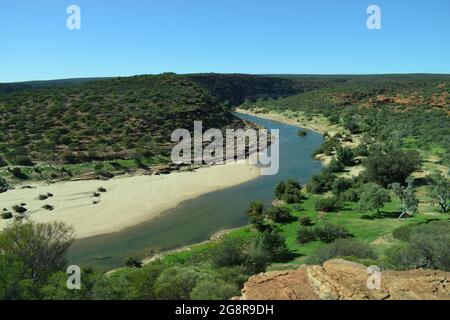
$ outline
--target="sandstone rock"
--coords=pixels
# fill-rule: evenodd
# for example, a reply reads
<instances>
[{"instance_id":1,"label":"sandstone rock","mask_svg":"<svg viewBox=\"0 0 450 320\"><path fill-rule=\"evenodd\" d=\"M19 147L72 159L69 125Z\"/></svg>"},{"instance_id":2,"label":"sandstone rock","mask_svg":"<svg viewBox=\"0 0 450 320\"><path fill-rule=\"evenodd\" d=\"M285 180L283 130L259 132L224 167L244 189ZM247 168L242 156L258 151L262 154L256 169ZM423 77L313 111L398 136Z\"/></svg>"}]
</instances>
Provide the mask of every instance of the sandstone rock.
<instances>
[{"instance_id":1,"label":"sandstone rock","mask_svg":"<svg viewBox=\"0 0 450 320\"><path fill-rule=\"evenodd\" d=\"M450 273L437 270L427 270L423 269L407 271L380 271L380 287L376 289L370 289L367 284L368 280L371 275L368 271L367 267L361 264L340 259L328 260L321 266L303 266L297 270L275 271L264 273L251 277L244 286L240 300L314 300L318 299L335 300L396 300L415 299L420 300L441 299L450 300Z\"/></svg>"}]
</instances>

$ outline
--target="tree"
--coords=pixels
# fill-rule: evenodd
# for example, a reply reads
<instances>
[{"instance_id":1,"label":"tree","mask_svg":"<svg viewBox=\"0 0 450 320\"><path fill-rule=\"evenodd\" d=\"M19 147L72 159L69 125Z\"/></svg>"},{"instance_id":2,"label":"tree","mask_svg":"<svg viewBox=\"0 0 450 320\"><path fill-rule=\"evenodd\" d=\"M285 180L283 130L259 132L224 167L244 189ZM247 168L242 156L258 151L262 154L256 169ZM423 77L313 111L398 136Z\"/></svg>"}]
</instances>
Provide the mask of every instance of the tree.
<instances>
[{"instance_id":1,"label":"tree","mask_svg":"<svg viewBox=\"0 0 450 320\"><path fill-rule=\"evenodd\" d=\"M275 195L277 199L281 199L284 194L285 194L286 186L284 182L281 181L277 183L275 189Z\"/></svg>"},{"instance_id":2,"label":"tree","mask_svg":"<svg viewBox=\"0 0 450 320\"><path fill-rule=\"evenodd\" d=\"M354 155L352 149L345 147L340 146L340 147L337 148L337 154L336 152L337 160L339 161L345 165L348 166L350 166L354 164L354 159L353 161Z\"/></svg>"},{"instance_id":3,"label":"tree","mask_svg":"<svg viewBox=\"0 0 450 320\"><path fill-rule=\"evenodd\" d=\"M329 171L331 173L336 173L343 172L345 168L344 164L340 161L333 157L329 164L328 165L325 170Z\"/></svg>"},{"instance_id":4,"label":"tree","mask_svg":"<svg viewBox=\"0 0 450 320\"><path fill-rule=\"evenodd\" d=\"M255 241L254 246L255 248L259 248L267 252L271 256L271 260L280 260L285 259L288 254L289 254L289 250L286 245L284 237L279 233L273 230L269 231L266 231L258 235Z\"/></svg>"},{"instance_id":5,"label":"tree","mask_svg":"<svg viewBox=\"0 0 450 320\"><path fill-rule=\"evenodd\" d=\"M212 252L211 257L213 265L220 268L221 267L233 266L241 264L243 260L243 254L241 246L236 240L232 239L226 239L217 246Z\"/></svg>"},{"instance_id":6,"label":"tree","mask_svg":"<svg viewBox=\"0 0 450 320\"><path fill-rule=\"evenodd\" d=\"M420 167L420 159L418 153L415 151L404 151L399 149L395 149L387 152L378 151L370 155L363 163L365 170L364 175L369 181L377 183L383 187L387 187L390 184L396 182L404 184L406 179L409 175Z\"/></svg>"},{"instance_id":7,"label":"tree","mask_svg":"<svg viewBox=\"0 0 450 320\"><path fill-rule=\"evenodd\" d=\"M364 211L376 210L377 214L379 211L386 203L390 201L389 192L385 189L372 183L368 183L362 187L362 190L360 194L360 199L358 205L359 210Z\"/></svg>"},{"instance_id":8,"label":"tree","mask_svg":"<svg viewBox=\"0 0 450 320\"><path fill-rule=\"evenodd\" d=\"M60 222L55 222L47 224L20 220L14 222L0 233L0 252L5 256L20 262L21 268L19 273L22 279L28 279L32 281L34 286L38 287L45 282L50 274L60 270L65 267L67 262L66 257L67 250L74 239L74 233L72 228Z\"/></svg>"},{"instance_id":9,"label":"tree","mask_svg":"<svg viewBox=\"0 0 450 320\"><path fill-rule=\"evenodd\" d=\"M252 217L259 217L263 215L264 211L264 206L261 202L257 201L250 203L250 209L249 207L248 214Z\"/></svg>"},{"instance_id":10,"label":"tree","mask_svg":"<svg viewBox=\"0 0 450 320\"><path fill-rule=\"evenodd\" d=\"M413 178L409 177L406 181L408 186L404 187L398 183L394 183L389 186L400 200L401 200L402 204L401 209L401 213L399 217L399 221L405 215L413 215L417 214L419 201L415 195L414 188L414 182Z\"/></svg>"},{"instance_id":11,"label":"tree","mask_svg":"<svg viewBox=\"0 0 450 320\"><path fill-rule=\"evenodd\" d=\"M450 181L441 174L437 173L427 177L430 185L431 190L429 191L429 195L433 200L437 201L440 207L440 211L443 213L448 213L450 206Z\"/></svg>"},{"instance_id":12,"label":"tree","mask_svg":"<svg viewBox=\"0 0 450 320\"><path fill-rule=\"evenodd\" d=\"M283 207L275 206L277 207L272 207L266 210L266 213L268 217L272 220L277 223L286 223L292 221L293 217L290 211L287 207Z\"/></svg>"}]
</instances>

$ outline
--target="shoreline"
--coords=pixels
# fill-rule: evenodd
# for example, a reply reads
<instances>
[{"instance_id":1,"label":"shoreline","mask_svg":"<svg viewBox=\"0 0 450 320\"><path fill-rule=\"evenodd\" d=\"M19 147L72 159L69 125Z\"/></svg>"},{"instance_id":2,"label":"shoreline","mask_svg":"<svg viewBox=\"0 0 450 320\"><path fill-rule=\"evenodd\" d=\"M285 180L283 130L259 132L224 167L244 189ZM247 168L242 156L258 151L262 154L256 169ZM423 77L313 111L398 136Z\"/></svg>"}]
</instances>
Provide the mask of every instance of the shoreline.
<instances>
[{"instance_id":1,"label":"shoreline","mask_svg":"<svg viewBox=\"0 0 450 320\"><path fill-rule=\"evenodd\" d=\"M115 177L109 180L95 180L67 181L50 184L39 182L28 184L33 188L21 189L14 189L0 194L0 201L3 207L12 212L12 206L24 203L28 210L27 215L32 221L41 222L62 221L75 228L76 240L121 231L152 219L186 201L208 193L245 183L260 176L259 169L255 166L247 164L226 164L205 167L192 171L173 172L165 175L140 175ZM0 219L0 230L10 224L13 219L6 220ZM39 195L52 193L54 195L44 200L39 200ZM54 206L54 210L48 211L41 207L48 204ZM98 192L98 188L105 188L107 192Z\"/></svg>"},{"instance_id":2,"label":"shoreline","mask_svg":"<svg viewBox=\"0 0 450 320\"><path fill-rule=\"evenodd\" d=\"M307 129L321 134L328 133L332 136L338 132L339 128L331 125L327 125L305 121L301 122L297 120L291 118L279 112L272 111L263 113L263 112L259 113L255 112L255 108L250 110L237 108L235 111L239 113L245 114L270 120L277 121L286 124L295 126L301 128Z\"/></svg>"}]
</instances>

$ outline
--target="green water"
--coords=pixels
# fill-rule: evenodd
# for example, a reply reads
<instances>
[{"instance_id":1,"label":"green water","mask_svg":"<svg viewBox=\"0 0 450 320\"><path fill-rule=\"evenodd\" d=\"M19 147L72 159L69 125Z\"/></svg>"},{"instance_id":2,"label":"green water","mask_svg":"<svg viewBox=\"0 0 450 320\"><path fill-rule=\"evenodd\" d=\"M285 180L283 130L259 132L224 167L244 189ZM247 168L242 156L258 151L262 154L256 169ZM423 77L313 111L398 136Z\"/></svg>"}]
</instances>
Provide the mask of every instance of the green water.
<instances>
[{"instance_id":1,"label":"green water","mask_svg":"<svg viewBox=\"0 0 450 320\"><path fill-rule=\"evenodd\" d=\"M144 256L152 249L166 250L206 240L214 233L223 229L241 226L247 223L246 211L252 201L258 200L269 205L273 199L273 191L275 184L279 181L291 178L296 179L303 183L307 181L309 177L322 169L322 164L311 157L312 152L322 144L323 140L322 135L309 130L306 137L300 137L296 134L300 128L248 115L238 115L242 118L259 124L267 128L280 130L280 166L278 174L273 176L261 176L249 182L233 187L203 195L197 198L185 202L150 221L117 233L89 238L76 241L69 250L69 260L71 264L90 265L106 269L110 269L122 266L125 258L131 255Z\"/></svg>"}]
</instances>

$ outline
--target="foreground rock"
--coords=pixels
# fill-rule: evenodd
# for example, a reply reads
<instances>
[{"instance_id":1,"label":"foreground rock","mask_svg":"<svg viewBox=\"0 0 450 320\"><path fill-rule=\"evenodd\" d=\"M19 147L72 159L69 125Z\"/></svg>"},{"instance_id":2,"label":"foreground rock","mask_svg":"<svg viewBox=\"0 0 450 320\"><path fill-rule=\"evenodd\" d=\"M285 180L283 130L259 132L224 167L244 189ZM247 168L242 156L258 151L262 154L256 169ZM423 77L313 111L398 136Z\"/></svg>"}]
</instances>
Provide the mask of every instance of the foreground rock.
<instances>
[{"instance_id":1,"label":"foreground rock","mask_svg":"<svg viewBox=\"0 0 450 320\"><path fill-rule=\"evenodd\" d=\"M361 264L339 259L326 261L322 266L303 266L297 270L277 271L269 272L251 277L244 286L240 300L315 300L319 299L332 300L408 300L415 299L420 300L441 299L450 300L450 273L437 270L381 271L380 289L369 289L367 284L369 277L374 276L367 272L367 267Z\"/></svg>"}]
</instances>

